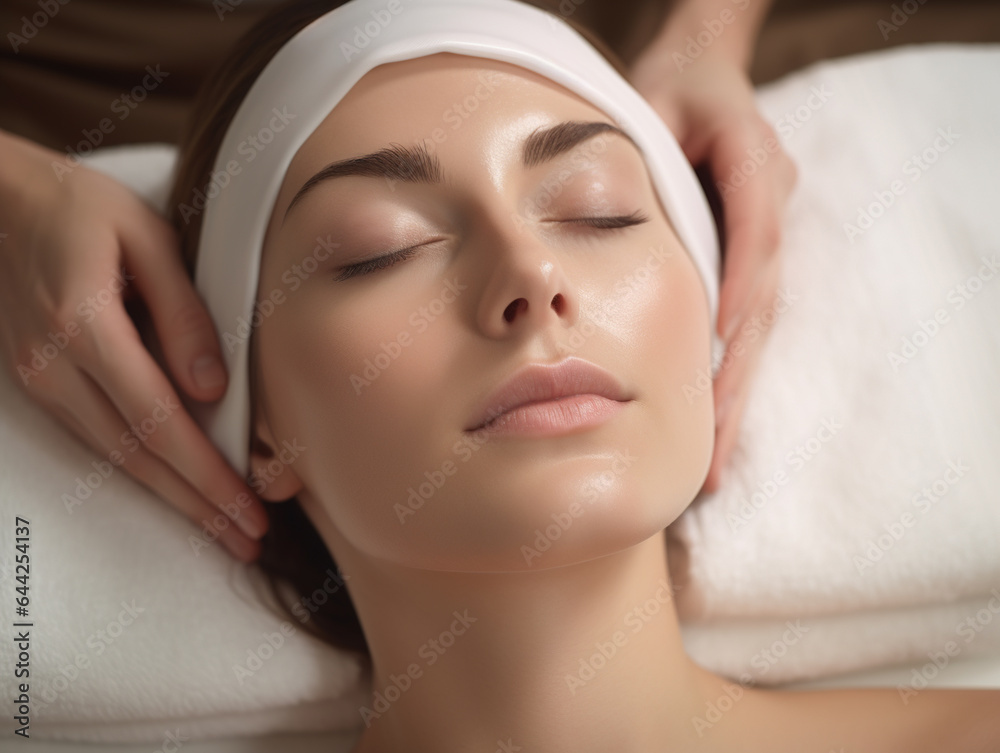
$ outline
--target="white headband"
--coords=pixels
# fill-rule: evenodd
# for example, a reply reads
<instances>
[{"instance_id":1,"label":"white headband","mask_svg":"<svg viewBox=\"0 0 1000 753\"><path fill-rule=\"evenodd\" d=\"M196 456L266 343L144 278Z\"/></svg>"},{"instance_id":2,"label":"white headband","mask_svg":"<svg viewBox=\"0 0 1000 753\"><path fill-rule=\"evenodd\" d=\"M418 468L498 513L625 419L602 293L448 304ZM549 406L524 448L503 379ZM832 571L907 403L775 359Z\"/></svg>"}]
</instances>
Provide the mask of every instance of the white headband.
<instances>
[{"instance_id":1,"label":"white headband","mask_svg":"<svg viewBox=\"0 0 1000 753\"><path fill-rule=\"evenodd\" d=\"M570 90L603 111L639 144L663 207L701 275L707 293L713 329L717 311L719 262L718 241L710 210L699 183L678 144L655 111L583 37L555 15L515 0L352 0L310 23L281 48L252 86L227 131L216 160L201 231L195 281L218 330L229 377L228 390L219 402L194 407L195 417L225 457L244 477L248 471L250 430L249 349L263 239L281 184L298 149L364 74L380 65L445 52L503 61L533 71Z\"/></svg>"}]
</instances>

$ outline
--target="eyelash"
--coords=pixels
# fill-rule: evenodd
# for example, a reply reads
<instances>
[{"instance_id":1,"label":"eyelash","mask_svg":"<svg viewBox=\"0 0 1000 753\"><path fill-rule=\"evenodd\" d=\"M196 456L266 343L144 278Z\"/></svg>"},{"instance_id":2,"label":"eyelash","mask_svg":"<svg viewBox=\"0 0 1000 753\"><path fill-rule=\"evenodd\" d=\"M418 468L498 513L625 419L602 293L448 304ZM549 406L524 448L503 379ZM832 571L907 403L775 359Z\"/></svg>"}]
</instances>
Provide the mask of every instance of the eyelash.
<instances>
[{"instance_id":1,"label":"eyelash","mask_svg":"<svg viewBox=\"0 0 1000 753\"><path fill-rule=\"evenodd\" d=\"M388 268L411 257L415 253L426 243L394 251L373 259L343 267L340 272L334 279L338 281L349 279L353 277L365 275ZM598 230L611 230L622 229L648 222L648 217L639 210L637 210L628 215L583 218L571 220L559 221L563 223L582 224Z\"/></svg>"}]
</instances>

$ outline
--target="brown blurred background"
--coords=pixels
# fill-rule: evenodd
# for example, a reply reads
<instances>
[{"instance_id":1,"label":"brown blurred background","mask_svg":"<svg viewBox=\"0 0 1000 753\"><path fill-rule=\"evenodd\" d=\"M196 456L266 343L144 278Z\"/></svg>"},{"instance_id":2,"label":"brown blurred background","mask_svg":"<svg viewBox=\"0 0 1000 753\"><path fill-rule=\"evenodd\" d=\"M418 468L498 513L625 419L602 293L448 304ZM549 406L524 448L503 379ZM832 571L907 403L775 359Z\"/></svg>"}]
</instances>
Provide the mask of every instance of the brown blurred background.
<instances>
[{"instance_id":1,"label":"brown blurred background","mask_svg":"<svg viewBox=\"0 0 1000 753\"><path fill-rule=\"evenodd\" d=\"M62 151L80 142L83 129L93 129L104 118L111 118L115 127L102 144L178 140L190 102L203 76L223 57L234 40L273 5L261 0L221 0L232 9L221 18L210 0L70 0L63 6L56 0L41 0L55 15L44 13L37 0L3 0L0 10L0 127ZM894 3L827 0L777 0L763 29L751 72L754 83L766 83L814 61L902 45L935 42L1000 43L1000 4L994 0L971 1L927 0L895 31L879 30L879 20L890 22ZM664 0L535 0L539 4L594 29L627 64L657 30L670 4ZM142 82L148 66L168 74L133 110L115 100ZM22 33L25 19L41 14L48 20L30 40ZM20 42L10 35L22 35L26 41Z\"/></svg>"}]
</instances>

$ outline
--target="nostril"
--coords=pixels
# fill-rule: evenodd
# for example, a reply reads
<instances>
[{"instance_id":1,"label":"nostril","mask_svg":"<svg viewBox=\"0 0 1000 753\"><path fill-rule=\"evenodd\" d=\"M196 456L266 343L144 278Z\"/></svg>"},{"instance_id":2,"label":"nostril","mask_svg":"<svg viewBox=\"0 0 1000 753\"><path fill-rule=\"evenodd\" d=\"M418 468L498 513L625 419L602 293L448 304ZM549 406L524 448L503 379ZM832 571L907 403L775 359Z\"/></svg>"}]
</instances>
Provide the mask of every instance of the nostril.
<instances>
[{"instance_id":1,"label":"nostril","mask_svg":"<svg viewBox=\"0 0 1000 753\"><path fill-rule=\"evenodd\" d=\"M510 322L513 320L519 311L525 309L527 306L527 301L523 298L518 298L507 306L503 314L505 321Z\"/></svg>"},{"instance_id":2,"label":"nostril","mask_svg":"<svg viewBox=\"0 0 1000 753\"><path fill-rule=\"evenodd\" d=\"M557 313L561 314L564 304L564 300L562 294L556 294L553 298L551 303L552 307Z\"/></svg>"}]
</instances>

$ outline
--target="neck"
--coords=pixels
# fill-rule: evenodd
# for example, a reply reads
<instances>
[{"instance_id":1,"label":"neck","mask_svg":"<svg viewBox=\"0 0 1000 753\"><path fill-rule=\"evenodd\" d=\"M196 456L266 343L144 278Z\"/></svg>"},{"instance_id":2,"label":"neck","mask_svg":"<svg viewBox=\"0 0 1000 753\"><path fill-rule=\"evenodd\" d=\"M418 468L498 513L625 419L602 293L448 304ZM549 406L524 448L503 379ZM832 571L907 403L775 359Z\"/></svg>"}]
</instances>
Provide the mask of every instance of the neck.
<instances>
[{"instance_id":1,"label":"neck","mask_svg":"<svg viewBox=\"0 0 1000 753\"><path fill-rule=\"evenodd\" d=\"M660 534L619 553L571 566L519 573L461 573L414 570L363 556L327 526L323 533L336 554L368 638L373 664L373 699L359 711L366 726L355 753L505 751L526 750L641 753L689 749L703 744L691 720L704 713L706 698L716 690L710 675L692 662L684 651L670 585L664 536Z\"/></svg>"}]
</instances>

